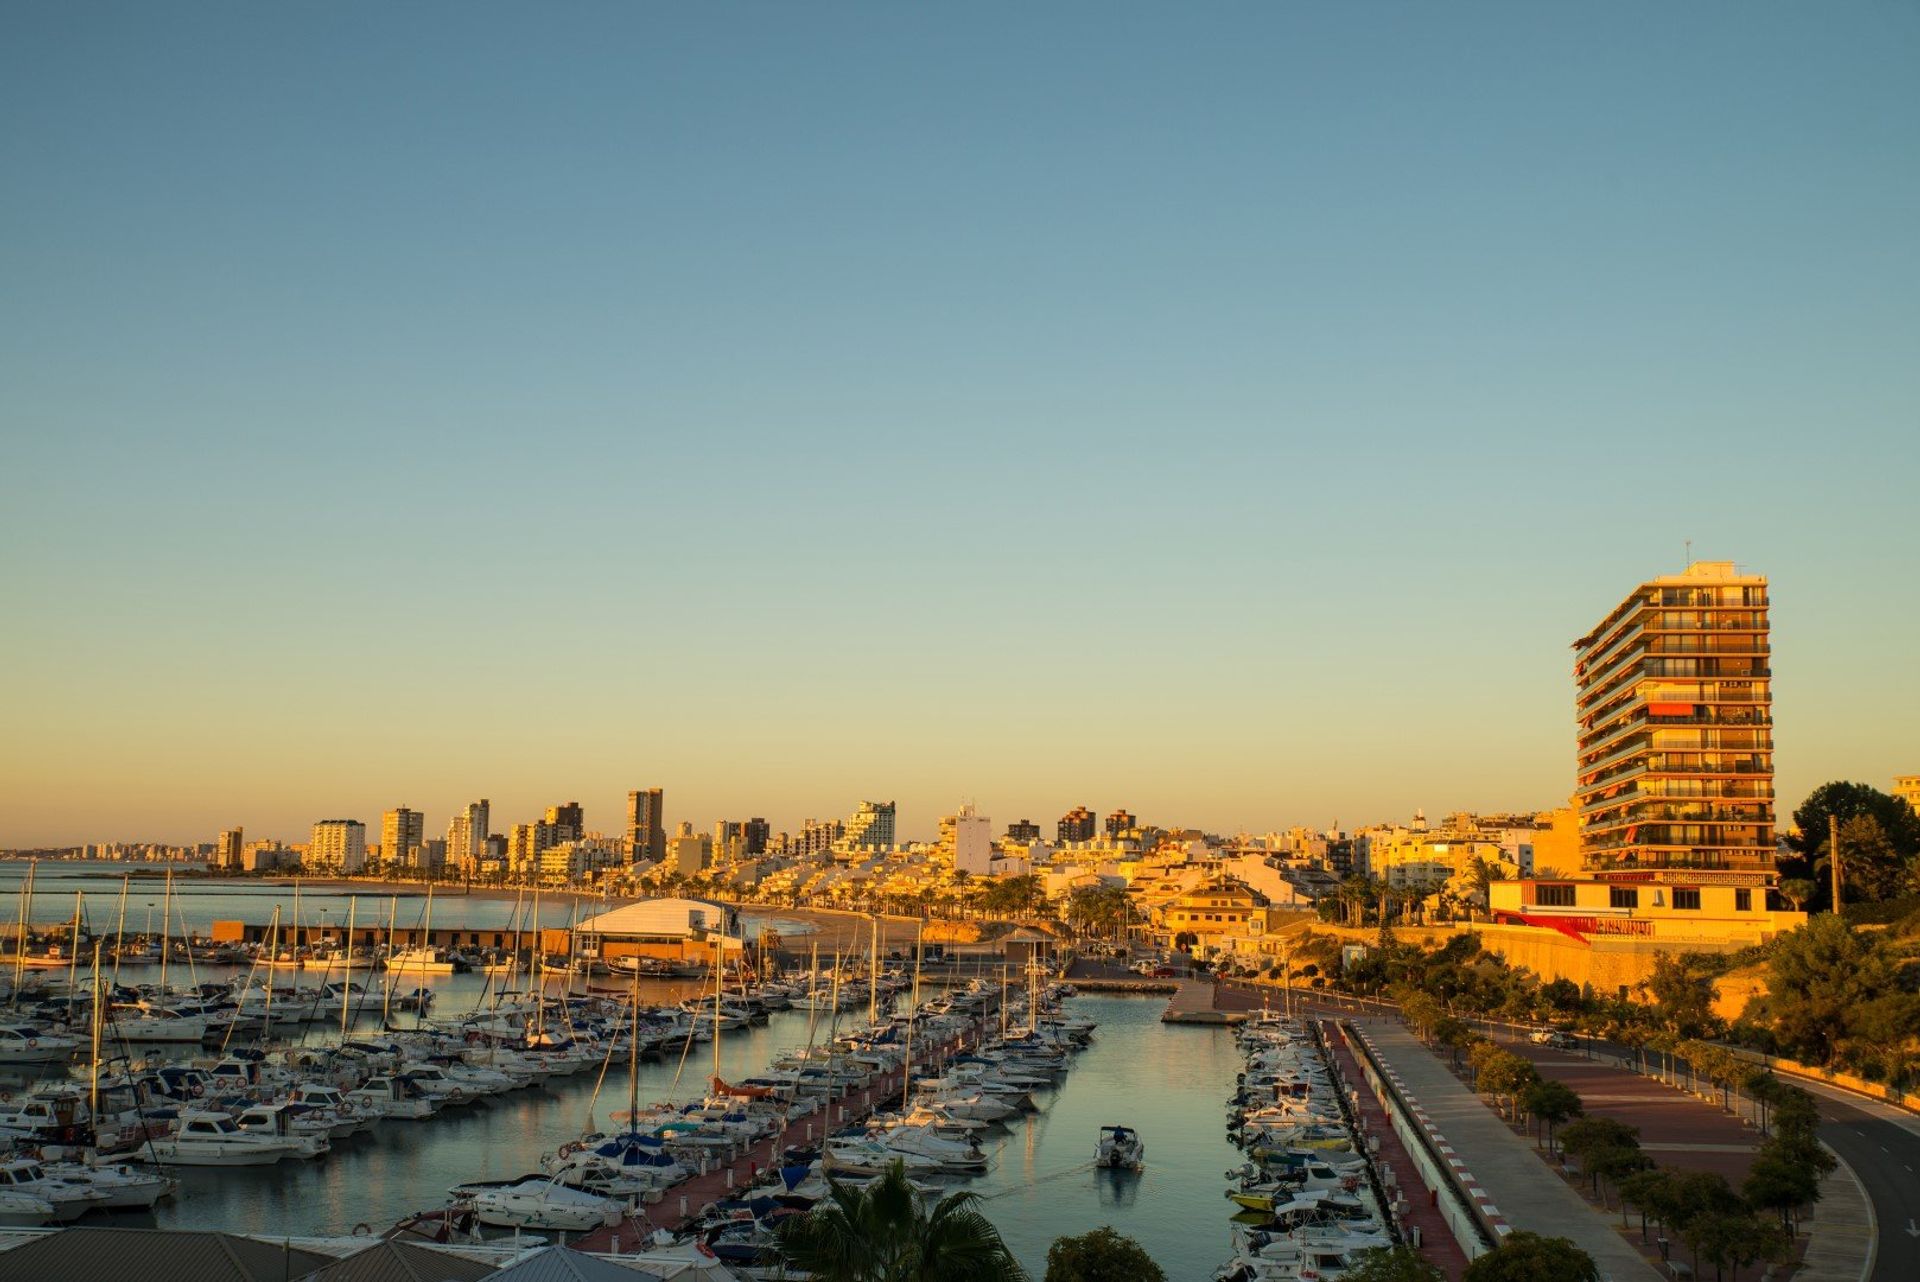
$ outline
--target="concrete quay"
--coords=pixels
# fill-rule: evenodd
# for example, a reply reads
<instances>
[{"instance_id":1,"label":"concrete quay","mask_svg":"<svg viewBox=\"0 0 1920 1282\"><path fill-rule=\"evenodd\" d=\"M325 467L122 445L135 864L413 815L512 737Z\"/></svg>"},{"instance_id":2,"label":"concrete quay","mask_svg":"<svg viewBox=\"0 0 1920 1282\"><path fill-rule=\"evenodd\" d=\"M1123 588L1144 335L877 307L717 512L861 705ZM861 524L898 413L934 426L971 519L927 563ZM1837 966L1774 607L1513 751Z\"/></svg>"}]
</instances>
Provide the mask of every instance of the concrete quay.
<instances>
[{"instance_id":1,"label":"concrete quay","mask_svg":"<svg viewBox=\"0 0 1920 1282\"><path fill-rule=\"evenodd\" d=\"M1396 1071L1399 1081L1447 1140L1489 1202L1510 1227L1568 1238L1591 1256L1609 1282L1658 1282L1662 1274L1616 1231L1611 1219L1585 1201L1577 1191L1546 1168L1530 1143L1515 1133L1395 1019L1368 1021L1363 1030L1382 1059Z\"/></svg>"}]
</instances>

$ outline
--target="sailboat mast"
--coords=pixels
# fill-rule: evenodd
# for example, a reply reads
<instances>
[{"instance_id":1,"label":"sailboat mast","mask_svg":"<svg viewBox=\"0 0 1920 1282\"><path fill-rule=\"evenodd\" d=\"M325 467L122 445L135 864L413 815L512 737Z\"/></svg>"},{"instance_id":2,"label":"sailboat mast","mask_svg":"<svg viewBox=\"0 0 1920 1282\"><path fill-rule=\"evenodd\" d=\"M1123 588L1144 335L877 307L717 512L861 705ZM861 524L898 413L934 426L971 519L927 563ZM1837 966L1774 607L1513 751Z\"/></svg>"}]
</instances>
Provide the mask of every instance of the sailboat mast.
<instances>
[{"instance_id":1,"label":"sailboat mast","mask_svg":"<svg viewBox=\"0 0 1920 1282\"><path fill-rule=\"evenodd\" d=\"M427 949L420 957L420 979L418 995L420 999L413 1007L413 1023L420 1026L426 1024L426 965L434 955L434 883L429 880L426 884L426 918L420 929L427 939L419 945Z\"/></svg>"},{"instance_id":2,"label":"sailboat mast","mask_svg":"<svg viewBox=\"0 0 1920 1282\"><path fill-rule=\"evenodd\" d=\"M68 1009L70 1017L74 991L77 979L77 969L80 946L80 934L83 911L84 892L76 890L73 926L70 945L70 957L68 991Z\"/></svg>"},{"instance_id":3,"label":"sailboat mast","mask_svg":"<svg viewBox=\"0 0 1920 1282\"><path fill-rule=\"evenodd\" d=\"M263 1041L272 1037L272 1008L275 985L272 969L269 968L266 980L266 993L263 1030L261 1034ZM275 904L270 921L268 955L270 961L277 953L279 940L280 906Z\"/></svg>"},{"instance_id":4,"label":"sailboat mast","mask_svg":"<svg viewBox=\"0 0 1920 1282\"><path fill-rule=\"evenodd\" d=\"M390 1026L391 999L392 991L396 978L393 960L396 939L398 898L396 893L390 900L390 915L387 946L387 972L383 986L382 1028Z\"/></svg>"},{"instance_id":5,"label":"sailboat mast","mask_svg":"<svg viewBox=\"0 0 1920 1282\"><path fill-rule=\"evenodd\" d=\"M345 939L345 965L343 969L343 991L341 995L342 1014L341 1019L341 1040L343 1045L348 1039L353 994L352 989L352 942L356 916L357 896L349 895L349 914Z\"/></svg>"},{"instance_id":6,"label":"sailboat mast","mask_svg":"<svg viewBox=\"0 0 1920 1282\"><path fill-rule=\"evenodd\" d=\"M640 1032L640 972L637 963L634 969L631 990L631 1031L629 1065L629 1103L628 1118L630 1131L637 1131L638 1093L638 1075Z\"/></svg>"},{"instance_id":7,"label":"sailboat mast","mask_svg":"<svg viewBox=\"0 0 1920 1282\"><path fill-rule=\"evenodd\" d=\"M879 916L876 912L871 923L870 964L869 982L870 988L869 1013L869 1028L877 1027L877 1002L879 971L878 945L879 941Z\"/></svg>"},{"instance_id":8,"label":"sailboat mast","mask_svg":"<svg viewBox=\"0 0 1920 1282\"><path fill-rule=\"evenodd\" d=\"M167 995L167 973L170 950L168 923L170 915L172 872L170 867L166 873L163 893L161 943L162 954L159 993L163 1001Z\"/></svg>"},{"instance_id":9,"label":"sailboat mast","mask_svg":"<svg viewBox=\"0 0 1920 1282\"><path fill-rule=\"evenodd\" d=\"M122 883L119 896L115 934L115 962L113 980L116 986L119 978L121 959L124 950L124 931L130 874L123 874Z\"/></svg>"},{"instance_id":10,"label":"sailboat mast","mask_svg":"<svg viewBox=\"0 0 1920 1282\"><path fill-rule=\"evenodd\" d=\"M722 934L715 940L715 958L714 963L716 978L714 1009L714 1033L713 1037L714 1051L713 1076L716 1082L720 1079L721 1071L722 996L724 987L724 949L725 939L723 926Z\"/></svg>"},{"instance_id":11,"label":"sailboat mast","mask_svg":"<svg viewBox=\"0 0 1920 1282\"><path fill-rule=\"evenodd\" d=\"M16 934L16 956L12 1001L17 1004L23 983L28 923L34 874L38 859L32 859L29 863L29 870L21 888Z\"/></svg>"},{"instance_id":12,"label":"sailboat mast","mask_svg":"<svg viewBox=\"0 0 1920 1282\"><path fill-rule=\"evenodd\" d=\"M101 953L102 941L96 941L94 947L93 986L93 1001L90 1024L91 1040L91 1055L89 1075L89 1115L93 1125L98 1126L98 1100L100 1065L100 1052L104 1009L101 990Z\"/></svg>"},{"instance_id":13,"label":"sailboat mast","mask_svg":"<svg viewBox=\"0 0 1920 1282\"><path fill-rule=\"evenodd\" d=\"M911 1085L913 1040L920 998L921 969L923 957L922 938L924 920L916 928L915 961L911 994L912 1005L909 1013L903 1062L902 1099L901 1108L904 1113L907 1109Z\"/></svg>"}]
</instances>

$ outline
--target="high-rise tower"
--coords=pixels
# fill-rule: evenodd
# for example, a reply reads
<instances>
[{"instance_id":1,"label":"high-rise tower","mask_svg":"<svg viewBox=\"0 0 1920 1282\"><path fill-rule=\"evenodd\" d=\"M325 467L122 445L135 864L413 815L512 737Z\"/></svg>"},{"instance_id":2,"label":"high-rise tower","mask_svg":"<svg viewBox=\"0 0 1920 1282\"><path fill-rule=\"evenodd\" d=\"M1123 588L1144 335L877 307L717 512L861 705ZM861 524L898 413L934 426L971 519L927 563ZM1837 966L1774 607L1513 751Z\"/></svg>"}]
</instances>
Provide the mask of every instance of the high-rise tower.
<instances>
[{"instance_id":1,"label":"high-rise tower","mask_svg":"<svg viewBox=\"0 0 1920 1282\"><path fill-rule=\"evenodd\" d=\"M1740 573L1731 562L1695 562L1683 573L1644 582L1575 644L1578 734L1576 787L1582 864L1590 874L1609 881L1667 881L1667 870L1680 870L1689 882L1764 884L1775 871L1768 586L1765 577Z\"/></svg>"},{"instance_id":2,"label":"high-rise tower","mask_svg":"<svg viewBox=\"0 0 1920 1282\"><path fill-rule=\"evenodd\" d=\"M665 858L667 841L663 813L663 790L659 788L632 791L628 795L627 820L627 835L629 858L635 862L646 860L660 861Z\"/></svg>"}]
</instances>

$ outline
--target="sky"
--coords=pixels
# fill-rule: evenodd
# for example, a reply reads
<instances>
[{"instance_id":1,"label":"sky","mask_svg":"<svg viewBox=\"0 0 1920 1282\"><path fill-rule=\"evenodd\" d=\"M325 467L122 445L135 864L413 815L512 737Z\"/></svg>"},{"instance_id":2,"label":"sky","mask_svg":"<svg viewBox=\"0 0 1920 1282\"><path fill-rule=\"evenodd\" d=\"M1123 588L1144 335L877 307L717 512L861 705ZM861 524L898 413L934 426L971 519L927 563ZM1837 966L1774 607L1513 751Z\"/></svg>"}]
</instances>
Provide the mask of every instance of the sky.
<instances>
[{"instance_id":1,"label":"sky","mask_svg":"<svg viewBox=\"0 0 1920 1282\"><path fill-rule=\"evenodd\" d=\"M778 828L892 797L910 837L969 797L999 824L1088 806L1225 832L1560 804L1573 782L1571 643L1637 583L1701 557L1771 575L1782 817L1817 783L1919 770L1920 515L1920 8L1900 4L514 5L9 5L0 36L0 847L111 840L209 841L220 827L302 841L311 821L412 805L436 834L456 805L487 795L499 829L569 799L612 832L630 787L663 786L669 821L766 815Z\"/></svg>"}]
</instances>

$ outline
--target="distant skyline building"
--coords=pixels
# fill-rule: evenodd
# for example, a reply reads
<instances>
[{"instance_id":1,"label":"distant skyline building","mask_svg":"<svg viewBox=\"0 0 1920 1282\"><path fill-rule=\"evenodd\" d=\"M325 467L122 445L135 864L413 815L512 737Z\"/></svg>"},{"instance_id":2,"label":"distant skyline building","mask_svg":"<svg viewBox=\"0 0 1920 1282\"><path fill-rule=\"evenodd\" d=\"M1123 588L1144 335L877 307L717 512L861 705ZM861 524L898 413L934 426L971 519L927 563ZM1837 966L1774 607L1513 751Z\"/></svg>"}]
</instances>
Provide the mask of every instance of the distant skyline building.
<instances>
[{"instance_id":1,"label":"distant skyline building","mask_svg":"<svg viewBox=\"0 0 1920 1282\"><path fill-rule=\"evenodd\" d=\"M1029 844L1040 840L1042 831L1039 825L1028 819L1023 819L1009 824L1006 835L1009 840Z\"/></svg>"},{"instance_id":2,"label":"distant skyline building","mask_svg":"<svg viewBox=\"0 0 1920 1282\"><path fill-rule=\"evenodd\" d=\"M1772 880L1775 864L1768 582L1764 576L1740 573L1732 562L1700 562L1640 585L1574 644L1578 731L1576 790L1581 861L1586 871L1605 880L1758 884Z\"/></svg>"},{"instance_id":3,"label":"distant skyline building","mask_svg":"<svg viewBox=\"0 0 1920 1282\"><path fill-rule=\"evenodd\" d=\"M768 821L762 817L755 817L746 821L744 837L746 852L749 856L759 856L766 854L771 833Z\"/></svg>"},{"instance_id":4,"label":"distant skyline building","mask_svg":"<svg viewBox=\"0 0 1920 1282\"><path fill-rule=\"evenodd\" d=\"M244 827L237 827L223 831L218 836L212 861L214 865L224 870L239 870L242 866L242 860L244 848Z\"/></svg>"},{"instance_id":5,"label":"distant skyline building","mask_svg":"<svg viewBox=\"0 0 1920 1282\"><path fill-rule=\"evenodd\" d=\"M585 831L583 806L577 800L548 807L544 820L561 831L560 841L573 841L583 836Z\"/></svg>"},{"instance_id":6,"label":"distant skyline building","mask_svg":"<svg viewBox=\"0 0 1920 1282\"><path fill-rule=\"evenodd\" d=\"M312 827L309 847L303 862L309 872L330 872L342 875L357 875L364 869L366 862L366 828L360 820L331 819L316 822Z\"/></svg>"},{"instance_id":7,"label":"distant skyline building","mask_svg":"<svg viewBox=\"0 0 1920 1282\"><path fill-rule=\"evenodd\" d=\"M955 869L973 876L987 876L992 874L992 861L995 853L991 821L987 816L980 814L972 801L963 804L955 819L953 844Z\"/></svg>"},{"instance_id":8,"label":"distant skyline building","mask_svg":"<svg viewBox=\"0 0 1920 1282\"><path fill-rule=\"evenodd\" d=\"M626 837L631 861L638 862L644 860L659 861L665 859L667 838L664 822L664 795L661 787L630 791L628 796Z\"/></svg>"},{"instance_id":9,"label":"distant skyline building","mask_svg":"<svg viewBox=\"0 0 1920 1282\"><path fill-rule=\"evenodd\" d=\"M862 800L845 826L842 842L848 848L889 849L896 844L896 806L893 801L879 802Z\"/></svg>"},{"instance_id":10,"label":"distant skyline building","mask_svg":"<svg viewBox=\"0 0 1920 1282\"><path fill-rule=\"evenodd\" d=\"M1920 815L1920 775L1904 775L1894 777L1894 793L1912 807L1916 813Z\"/></svg>"},{"instance_id":11,"label":"distant skyline building","mask_svg":"<svg viewBox=\"0 0 1920 1282\"><path fill-rule=\"evenodd\" d=\"M424 845L424 815L403 806L385 812L382 819L381 838L381 857L390 864L401 865L413 862L415 849Z\"/></svg>"},{"instance_id":12,"label":"distant skyline building","mask_svg":"<svg viewBox=\"0 0 1920 1282\"><path fill-rule=\"evenodd\" d=\"M1117 838L1137 827L1137 818L1132 814L1123 808L1118 808L1106 818L1105 825L1105 833L1110 838Z\"/></svg>"},{"instance_id":13,"label":"distant skyline building","mask_svg":"<svg viewBox=\"0 0 1920 1282\"><path fill-rule=\"evenodd\" d=\"M557 824L544 821L519 824L512 827L507 848L507 861L509 869L517 876L537 875L542 853L562 843L561 828Z\"/></svg>"},{"instance_id":14,"label":"distant skyline building","mask_svg":"<svg viewBox=\"0 0 1920 1282\"><path fill-rule=\"evenodd\" d=\"M1057 842L1061 845L1090 842L1095 834L1096 817L1088 807L1080 804L1057 821Z\"/></svg>"},{"instance_id":15,"label":"distant skyline building","mask_svg":"<svg viewBox=\"0 0 1920 1282\"><path fill-rule=\"evenodd\" d=\"M444 857L446 861L470 872L487 857L487 842L490 820L490 804L488 799L483 798L456 812L450 822L446 840Z\"/></svg>"}]
</instances>

